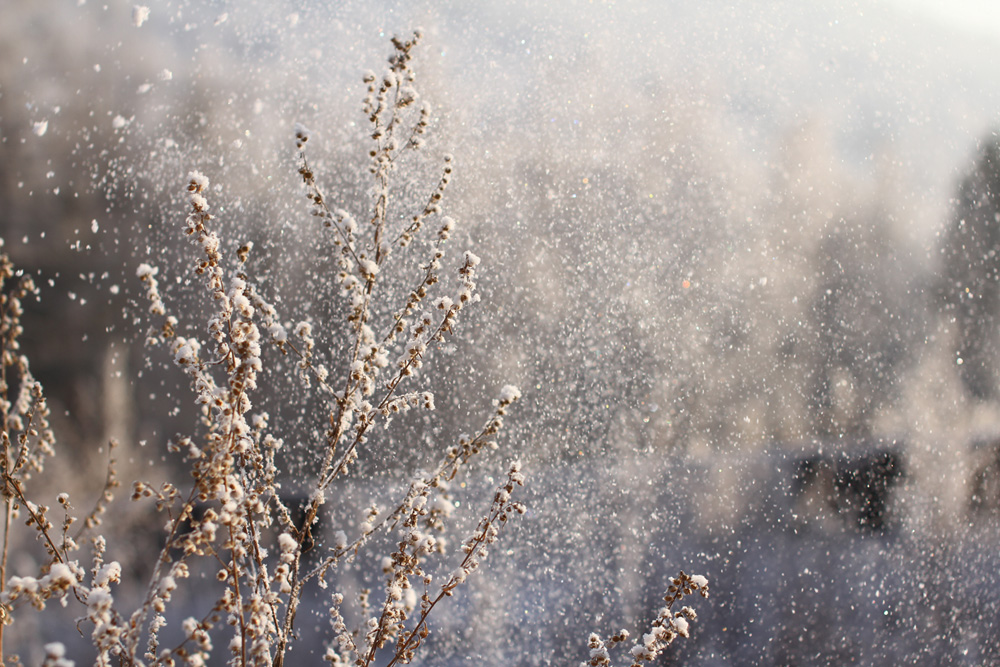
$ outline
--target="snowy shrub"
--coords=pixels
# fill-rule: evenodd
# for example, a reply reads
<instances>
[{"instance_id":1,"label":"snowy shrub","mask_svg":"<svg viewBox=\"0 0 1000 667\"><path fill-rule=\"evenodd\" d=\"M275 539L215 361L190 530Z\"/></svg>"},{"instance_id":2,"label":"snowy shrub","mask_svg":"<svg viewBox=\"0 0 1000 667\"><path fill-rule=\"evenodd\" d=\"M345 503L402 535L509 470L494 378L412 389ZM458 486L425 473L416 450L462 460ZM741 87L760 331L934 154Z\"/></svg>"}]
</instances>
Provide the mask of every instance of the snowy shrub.
<instances>
[{"instance_id":1,"label":"snowy shrub","mask_svg":"<svg viewBox=\"0 0 1000 667\"><path fill-rule=\"evenodd\" d=\"M697 593L704 597L708 597L709 585L706 577L699 575L690 576L681 571L678 576L672 579L664 599L665 605L660 610L651 624L650 631L642 635L641 641L636 641L628 653L633 667L655 660L676 638L689 636L689 621L697 619L695 611L689 606L684 606L678 611L673 611L673 607L685 597ZM617 646L625 643L629 638L629 632L623 629L605 642L595 633L590 635L588 642L590 653L589 661L581 663L581 667L610 667L612 663L610 650Z\"/></svg>"},{"instance_id":2,"label":"snowy shrub","mask_svg":"<svg viewBox=\"0 0 1000 667\"><path fill-rule=\"evenodd\" d=\"M80 604L82 617L66 633L87 633L97 665L202 665L226 655L233 665L281 665L310 632L319 635L330 665L410 663L431 632L428 616L481 566L510 521L527 509L514 497L525 479L517 459L507 463L475 527L452 547L449 531L455 522L451 483L474 460L497 450L507 412L522 395L514 385L499 388L493 410L475 434L441 446L439 460L413 476L388 508L371 505L358 523L340 497L350 485L368 483L358 469L374 443L390 457L407 443L376 431L404 412L436 410L435 395L420 383L429 354L453 334L463 311L477 302L478 256L471 251L447 254L456 222L441 212L454 161L446 155L431 194L404 217L398 168L404 156L422 149L432 112L416 93L410 55L420 33L409 40L393 39L394 52L383 75L367 74L364 108L370 128L371 209L363 216L333 205L306 154L311 132L299 123L294 127L300 174L313 217L327 230L344 321L316 321L314 312L284 313L252 272L253 243L226 237L213 212L208 177L193 170L184 183L189 210L180 229L194 245L193 271L207 305L202 312L174 312L159 283L178 268L142 263L134 273L144 289L151 325L145 337L151 359L160 355L185 375L200 411L192 430L173 439L166 449L184 464L188 476L161 482L138 480L131 483L131 500L150 505L164 531L144 589L127 607L119 593L124 574L103 519L119 482L113 444L104 491L94 509L81 518L66 493L59 494L57 513L33 498L31 482L57 450L44 395L18 345L23 300L38 292L30 276L19 274L5 256L0 256L0 374L5 522L0 585L4 625L17 619L26 605L45 611L51 601ZM270 372L287 374L308 390L308 410L323 405L310 447L316 461L306 480L307 496L296 505L281 489L292 472L283 468L286 434L280 414L290 397L262 390L258 383ZM651 661L678 636L687 636L692 609L672 610L685 595L708 593L707 579L681 574L670 583L663 609L628 655L633 664ZM13 519L24 520L44 547L45 559L33 576L9 576L8 552L22 544L12 537ZM342 589L341 573L362 562L381 574L381 591ZM628 639L624 630L606 644L592 634L589 665L609 664L608 650ZM308 626L296 617L306 599L324 610L325 627ZM45 644L45 664L69 664L63 642ZM414 266L419 269L400 299L385 281L404 279ZM322 333L334 341L332 353L321 348Z\"/></svg>"}]
</instances>

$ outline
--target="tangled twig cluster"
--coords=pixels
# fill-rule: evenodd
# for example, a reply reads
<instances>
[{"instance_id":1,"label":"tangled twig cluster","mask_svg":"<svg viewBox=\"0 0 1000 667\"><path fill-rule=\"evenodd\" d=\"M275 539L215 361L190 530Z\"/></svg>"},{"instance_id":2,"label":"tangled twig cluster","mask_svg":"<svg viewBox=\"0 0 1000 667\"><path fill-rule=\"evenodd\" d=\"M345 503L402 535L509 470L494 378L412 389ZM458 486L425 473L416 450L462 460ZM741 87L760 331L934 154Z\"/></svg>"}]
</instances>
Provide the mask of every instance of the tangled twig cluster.
<instances>
[{"instance_id":1,"label":"tangled twig cluster","mask_svg":"<svg viewBox=\"0 0 1000 667\"><path fill-rule=\"evenodd\" d=\"M206 323L200 327L170 313L157 279L161 268L143 262L137 269L155 324L145 340L168 351L172 363L185 373L201 410L200 430L174 438L167 449L182 456L190 472L190 483L133 482L132 500L150 500L166 518L166 533L144 596L131 614L119 610L112 589L123 577L118 561L105 561L106 540L98 535L91 540L92 567L89 573L74 554L79 537L68 530L76 521L65 493L58 499L66 514L60 531L49 517L51 508L29 501L24 485L55 451L44 396L17 344L22 299L36 291L30 277L22 276L14 289L0 289L0 336L4 345L0 378L6 529L0 575L6 619L25 601L42 610L49 600L74 597L85 606L99 665L199 665L207 663L224 628L230 626L227 648L235 665L281 665L299 633L295 618L307 585L328 588L339 565L359 557L377 532L398 535L395 550L383 559L384 597L374 614L369 590L358 602L364 621L350 630L341 612L345 595L331 591L329 662L370 665L387 650L389 663L409 662L429 634L428 615L477 569L510 517L525 511L510 495L524 480L518 463L512 464L478 527L463 543L459 561L439 583L434 576L449 556L444 532L453 509L449 483L475 455L495 449L506 411L521 395L515 387L502 388L494 412L477 434L448 447L431 473L419 473L395 506L386 512L373 507L351 536L351 521L321 527L320 512L335 481L348 475L374 425L412 409L435 410L434 394L413 386L433 345L452 335L461 310L475 302L478 256L467 250L459 258L453 291L441 287L446 246L456 222L442 214L441 202L452 172L452 157L446 156L441 177L424 203L400 227L387 216L395 191L392 177L402 152L421 150L431 118L431 106L418 103L410 54L420 35L408 40L393 39L394 53L382 78L368 73L365 109L371 128L370 172L375 186L370 215L362 226L345 208L331 208L305 153L310 131L298 124L295 129L301 175L314 213L330 231L350 343L333 372L318 360L313 320L286 321L264 296L249 270L253 244L240 244L233 263L225 257L226 242L210 210L208 177L195 170L185 182L189 209L182 231L198 249L193 268L211 303ZM329 405L319 448L322 453L307 503L300 513L286 505L280 490L280 425L254 403L268 404L257 384L267 365L294 358L297 375ZM419 251L414 243L433 216L441 219L413 287L396 307L389 291L379 289L395 249ZM22 512L43 541L49 558L37 577L7 577L7 547L12 519ZM169 611L177 589L207 563L216 563L219 594L201 616L179 620ZM112 464L104 497L81 525L95 529L118 481ZM0 282L17 278L9 259L1 258ZM171 644L162 630L179 624L182 640ZM61 646L46 647L51 663L65 660ZM320 553L320 559L303 560L306 552Z\"/></svg>"},{"instance_id":2,"label":"tangled twig cluster","mask_svg":"<svg viewBox=\"0 0 1000 667\"><path fill-rule=\"evenodd\" d=\"M644 663L651 663L679 637L689 637L689 621L695 620L697 616L693 608L685 606L678 611L673 611L674 605L688 596L698 594L707 599L709 592L709 584L706 577L699 575L688 575L681 571L678 576L673 578L663 599L665 603L651 624L650 631L642 635L641 641L636 641L628 653L631 667L640 667ZM581 667L612 667L611 649L626 643L630 637L630 633L623 629L605 642L595 633L591 634L588 641L589 660L581 663Z\"/></svg>"},{"instance_id":3,"label":"tangled twig cluster","mask_svg":"<svg viewBox=\"0 0 1000 667\"><path fill-rule=\"evenodd\" d=\"M165 518L164 531L148 582L133 611L122 610L114 593L123 579L122 564L106 557L111 547L98 530L118 482L112 443L106 485L94 509L79 521L66 493L57 497L63 520L51 519L51 508L31 500L26 485L56 451L44 395L18 345L23 300L37 292L31 277L16 272L8 258L0 253L0 404L4 522L0 599L4 625L26 604L43 611L51 600L76 600L86 609L76 628L89 627L97 665L205 665L218 651L221 638L232 665L280 666L305 632L295 620L307 590L326 596L329 624L325 640L325 659L334 666L411 663L430 634L429 616L479 569L512 518L527 511L513 496L525 480L518 460L510 463L479 522L452 556L447 533L454 509L451 483L473 459L496 450L507 412L522 395L513 385L503 387L481 429L443 448L439 463L416 475L387 510L371 505L362 523L320 513L355 468L375 427L411 410L435 410L435 394L418 384L428 354L452 335L463 310L477 301L478 256L467 249L457 257L455 275L445 276L446 252L456 221L443 214L442 201L453 171L453 158L445 155L439 180L408 216L395 213L408 206L393 178L402 154L423 150L432 112L416 93L410 55L420 38L419 31L409 40L393 39L394 51L384 75L366 74L365 112L371 128L368 170L373 182L370 212L360 224L347 207L332 206L307 158L308 128L294 126L301 178L313 213L327 231L337 271L333 279L343 299L344 322L314 322L308 312L291 319L268 300L250 268L253 243L230 243L211 212L208 177L193 170L184 183L188 208L182 231L197 249L192 268L210 305L204 322L171 312L157 280L161 268L143 262L137 269L154 322L144 339L185 374L201 413L193 431L174 438L166 448L184 462L189 476L178 482L133 481L131 500L150 503ZM281 494L283 425L264 408L281 400L260 391L259 382L268 369L285 367L325 407L309 446L317 461L303 507L292 507ZM676 636L686 636L692 610L670 611L686 595L708 592L707 580L682 574L672 582L663 611L631 653L635 665L653 660ZM34 576L8 576L8 550L15 518L22 518L43 544L47 558ZM351 611L336 573L362 557L382 572L380 595L362 588ZM402 299L395 299L384 278L397 270L394 256L426 252ZM179 591L196 588L213 599L194 616L183 617L174 603ZM605 644L593 634L590 665L606 665L608 648L628 639L624 631ZM317 338L328 327L345 343L339 360L318 349ZM46 644L45 664L67 665L64 645ZM375 535L387 535L394 543L388 556L377 554ZM84 536L90 549L89 570L79 556ZM216 588L200 583L206 572L215 572Z\"/></svg>"}]
</instances>

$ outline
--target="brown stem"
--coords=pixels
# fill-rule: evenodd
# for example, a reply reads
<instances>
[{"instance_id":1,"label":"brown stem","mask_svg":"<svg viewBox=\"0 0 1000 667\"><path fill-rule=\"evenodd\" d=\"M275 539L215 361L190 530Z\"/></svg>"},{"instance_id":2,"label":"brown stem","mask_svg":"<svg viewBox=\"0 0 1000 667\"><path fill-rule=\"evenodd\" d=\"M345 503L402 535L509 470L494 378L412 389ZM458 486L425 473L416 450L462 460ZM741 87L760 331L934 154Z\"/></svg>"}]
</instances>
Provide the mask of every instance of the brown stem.
<instances>
[{"instance_id":1,"label":"brown stem","mask_svg":"<svg viewBox=\"0 0 1000 667\"><path fill-rule=\"evenodd\" d=\"M230 550L231 558L231 574L233 581L232 585L238 608L238 619L240 628L241 646L241 665L246 665L246 631L245 618L243 612L241 595L239 583L239 570L236 558L236 550L234 548ZM232 525L229 525L229 532L230 541L235 547L235 538Z\"/></svg>"},{"instance_id":2,"label":"brown stem","mask_svg":"<svg viewBox=\"0 0 1000 667\"><path fill-rule=\"evenodd\" d=\"M412 642L419 634L420 629L426 625L426 621L431 611L437 603L450 594L460 583L456 580L451 579L443 585L439 593L426 608L422 608L420 618L412 631L406 634L406 639L398 644L395 654L386 667L391 667L401 660ZM480 522L477 532L480 536L469 543L470 550L460 564L458 569L466 568L486 541L486 531L499 514L503 505L496 496L487 516ZM369 664L374 655L374 645L372 646L372 653L365 665Z\"/></svg>"},{"instance_id":3,"label":"brown stem","mask_svg":"<svg viewBox=\"0 0 1000 667\"><path fill-rule=\"evenodd\" d=\"M12 497L5 495L5 508L4 531L2 550L2 557L0 557L0 593L4 592L6 581L6 572L8 555L9 533L13 510ZM7 611L5 607L0 607L0 664L3 664L3 651L4 629L7 623Z\"/></svg>"},{"instance_id":4,"label":"brown stem","mask_svg":"<svg viewBox=\"0 0 1000 667\"><path fill-rule=\"evenodd\" d=\"M56 546L43 522L43 519L32 510L31 506L19 484L14 479L13 489L20 503L29 514L51 551L53 557L58 563L63 563L64 559L60 554L58 547Z\"/></svg>"}]
</instances>

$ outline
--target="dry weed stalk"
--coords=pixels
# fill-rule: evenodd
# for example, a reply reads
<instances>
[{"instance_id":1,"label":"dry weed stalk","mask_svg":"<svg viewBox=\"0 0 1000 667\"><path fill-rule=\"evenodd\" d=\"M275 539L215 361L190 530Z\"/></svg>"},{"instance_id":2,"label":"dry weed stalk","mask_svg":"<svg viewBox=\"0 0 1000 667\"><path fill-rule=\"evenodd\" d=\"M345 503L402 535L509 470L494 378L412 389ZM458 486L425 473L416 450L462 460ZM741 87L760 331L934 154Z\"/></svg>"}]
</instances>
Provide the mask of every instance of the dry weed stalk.
<instances>
[{"instance_id":1,"label":"dry weed stalk","mask_svg":"<svg viewBox=\"0 0 1000 667\"><path fill-rule=\"evenodd\" d=\"M391 511L373 510L355 534L319 530L318 517L334 482L349 472L375 424L412 409L434 410L433 393L412 388L431 346L451 335L460 311L476 300L477 255L467 251L459 258L453 294L441 287L446 245L456 222L442 215L440 203L452 171L450 155L429 197L398 230L389 218L394 172L402 152L420 150L430 119L430 106L418 103L409 56L420 35L408 40L394 39L388 71L379 79L368 73L365 108L371 127L370 171L375 184L371 216L360 226L345 209L331 210L305 155L308 130L296 125L301 175L315 215L330 229L351 342L341 368L332 373L316 360L313 322L286 323L253 282L247 266L253 245L241 245L231 265L209 209L207 177L192 171L185 185L190 207L183 230L199 251L194 268L212 302L205 338L168 311L158 285L159 267L141 263L136 274L145 287L150 315L163 321L147 335L147 344L165 347L188 378L202 412L202 433L177 437L168 448L183 455L193 481L188 485L133 482L132 500L150 499L167 518L166 535L142 602L130 615L118 610L110 587L122 577L118 562L104 562L105 540L93 538L94 568L88 573L70 554L78 547L67 531L72 522L68 498L59 497L67 512L61 534L48 519L48 508L27 500L23 484L54 451L43 394L18 349L20 301L36 289L28 277L3 295L2 324L3 474L8 536L11 518L21 509L43 540L50 559L38 577L6 577L6 547L0 567L5 613L24 601L43 609L49 599L73 596L86 606L99 665L203 665L215 651L213 640L227 624L232 628L227 647L234 665L281 665L297 636L295 618L307 584L325 588L338 565L356 558L379 530L398 535L397 547L384 561L384 599L373 615L366 592L360 605L367 615L362 626L350 632L341 614L342 594L331 594L332 639L325 658L332 663L372 664L385 648L390 662L409 662L429 633L427 619L432 610L476 570L510 516L525 511L510 495L523 480L519 464L513 463L474 534L464 543L459 563L437 583L427 561L448 558L442 533L451 511L449 483L475 455L495 449L505 413L521 394L512 386L501 389L494 412L474 437L463 437L430 473L420 473ZM281 498L277 454L283 445L266 412L251 413L252 399L266 403L268 397L255 395L269 346L279 358L293 358L299 377L329 405L312 492L299 520ZM216 562L221 594L201 616L180 621L184 640L167 647L162 630L175 620L167 611L178 587L205 562ZM396 309L387 310L386 293L377 289L395 249L408 249L434 216L440 220L415 285ZM106 496L83 524L94 528L116 481L112 465ZM10 261L2 259L0 281L15 277ZM46 648L52 662L65 660L60 646ZM310 550L324 555L305 569L303 555ZM16 401L8 401L11 380L17 380Z\"/></svg>"},{"instance_id":2,"label":"dry weed stalk","mask_svg":"<svg viewBox=\"0 0 1000 667\"><path fill-rule=\"evenodd\" d=\"M194 326L169 313L157 280L159 268L145 263L137 267L156 326L147 333L147 344L167 349L174 364L186 374L201 410L200 431L174 439L167 448L183 456L191 481L156 485L142 481L132 483L132 500L149 499L167 519L163 544L141 602L131 614L119 609L111 588L123 577L120 563L106 560L107 543L99 534L90 539L92 567L87 571L75 556L82 532L69 534L75 520L67 494L58 496L65 516L59 529L48 518L49 508L29 500L24 485L55 450L43 393L19 348L21 301L36 291L30 277L17 275L8 259L0 254L0 342L4 350L0 375L5 517L0 583L5 623L23 602L43 610L49 600L76 598L87 610L77 628L89 627L97 665L204 665L218 649L214 644L228 628L229 665L281 666L300 635L295 620L307 586L326 591L338 567L363 555L378 532L395 535L395 549L381 560L384 584L380 601L365 589L357 600L363 623L352 630L345 621L343 593L329 592L330 636L324 658L334 666L410 663L429 634L428 616L478 569L510 518L526 509L511 496L524 481L519 462L510 464L484 515L446 575L434 574L448 558L443 534L452 510L450 483L473 457L495 449L508 409L521 395L513 385L501 389L494 410L474 437L463 436L428 473L419 473L394 507L384 512L372 506L365 521L349 535L350 521L335 518L333 529L320 530L320 508L358 459L374 425L410 409L434 410L434 394L413 386L430 348L450 336L462 309L478 300L475 275L480 259L469 250L460 256L451 293L441 280L446 247L456 222L442 213L441 202L452 173L452 158L446 155L439 179L426 200L401 224L390 219L390 207L399 208L392 176L403 153L421 149L431 116L430 106L418 102L410 60L420 32L409 40L393 39L394 52L383 76L365 75L368 91L364 106L371 128L370 172L374 184L371 214L360 224L346 209L331 207L305 154L310 131L296 124L301 176L314 214L328 230L338 269L335 278L344 297L349 343L339 368L331 371L318 361L313 321L285 321L252 280L248 264L253 244L240 245L234 262L226 258L208 201L208 178L193 171L185 183L189 207L183 231L198 249L194 268L211 300L207 326ZM291 360L298 378L328 405L322 438L311 444L322 452L309 497L299 517L282 500L278 452L284 443L266 411L251 412L254 400L269 403L256 389L265 365ZM37 577L7 577L11 521L23 511L49 555ZM404 300L393 309L381 282L396 252L419 252L414 242L436 220L434 236L423 245L429 252ZM220 593L199 615L181 620L169 607L184 580L212 565ZM634 659L646 661L685 629L682 616L666 615L653 624L656 641ZM104 493L80 530L95 530L118 482L112 457ZM682 576L673 583L676 600L693 590L707 591L707 583ZM46 664L68 665L62 645L46 645ZM163 631L170 623L181 627L181 641L167 641ZM310 550L321 557L303 560Z\"/></svg>"},{"instance_id":3,"label":"dry weed stalk","mask_svg":"<svg viewBox=\"0 0 1000 667\"><path fill-rule=\"evenodd\" d=\"M3 350L0 365L0 416L2 420L0 474L3 486L4 515L0 577L0 662L3 662L4 627L13 622L12 607L20 599L42 610L50 599L65 600L71 592L80 602L96 601L101 591L120 577L120 568L115 564L104 565L102 560L104 541L99 535L91 538L94 556L93 585L89 590L80 585L86 574L74 556L84 535L101 525L102 517L118 483L113 455L115 442L109 443L110 460L104 490L93 508L73 530L78 521L67 493L59 493L56 499L64 515L58 528L49 518L50 507L29 499L28 483L43 471L47 459L55 455L55 437L48 420L49 411L40 383L32 376L28 358L20 351L21 319L24 299L37 296L38 291L31 276L15 270L8 256L0 251L0 346ZM38 576L7 576L14 521L20 518L35 531L48 559ZM62 659L61 653L54 647L45 647L56 665Z\"/></svg>"},{"instance_id":4,"label":"dry weed stalk","mask_svg":"<svg viewBox=\"0 0 1000 667\"><path fill-rule=\"evenodd\" d=\"M630 667L640 667L644 663L651 663L679 637L689 637L689 622L697 618L695 611L689 606L682 607L680 611L673 612L673 607L685 597L696 593L707 599L709 592L708 580L702 575L687 575L682 571L673 579L663 599L665 603L651 624L650 631L642 635L641 641L636 641L628 653ZM611 667L612 663L610 651L628 641L630 634L623 629L605 642L595 633L591 634L588 641L589 660L581 663L580 667Z\"/></svg>"}]
</instances>

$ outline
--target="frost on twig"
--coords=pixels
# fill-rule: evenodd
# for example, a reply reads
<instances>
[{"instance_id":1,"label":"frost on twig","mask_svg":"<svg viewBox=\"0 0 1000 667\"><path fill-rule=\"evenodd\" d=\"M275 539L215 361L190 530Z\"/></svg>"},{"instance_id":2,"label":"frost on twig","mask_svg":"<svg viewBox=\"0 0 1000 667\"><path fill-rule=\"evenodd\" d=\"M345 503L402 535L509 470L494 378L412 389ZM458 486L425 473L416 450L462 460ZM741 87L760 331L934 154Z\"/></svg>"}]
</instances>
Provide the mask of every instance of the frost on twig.
<instances>
[{"instance_id":1,"label":"frost on twig","mask_svg":"<svg viewBox=\"0 0 1000 667\"><path fill-rule=\"evenodd\" d=\"M689 622L696 620L697 616L693 608L686 606L674 612L674 606L688 596L697 594L707 599L709 592L709 584L707 578L701 575L688 575L681 571L678 576L671 579L670 585L663 599L665 604L661 607L648 632L644 633L639 640L634 643L626 655L631 667L639 667L644 663L651 663L679 637L689 638L690 626ZM589 659L579 664L582 667L610 667L613 663L611 652L614 648L622 646L631 638L629 632L623 629L605 642L595 633L591 634L588 641Z\"/></svg>"},{"instance_id":2,"label":"frost on twig","mask_svg":"<svg viewBox=\"0 0 1000 667\"><path fill-rule=\"evenodd\" d=\"M510 521L527 510L515 496L525 479L519 462L510 463L473 530L462 540L449 533L460 503L452 497L453 483L475 463L497 450L508 413L522 393L513 385L503 386L478 431L433 444L439 449L418 473L396 475L409 482L384 490L385 507L371 504L357 523L340 501L377 445L393 463L410 443L392 432L393 419L411 411L434 412L456 398L434 396L427 360L458 332L460 319L479 301L480 256L468 249L449 254L458 223L443 208L455 165L450 154L434 162L440 171L414 200L412 179L398 179L404 156L424 157L433 112L417 91L411 56L421 34L394 40L386 72L364 76L370 145L365 165L371 195L369 201L341 200L325 191L305 152L315 135L301 123L293 129L302 184L332 256L314 258L326 268L340 303L327 311L290 309L266 281L256 280L254 243L233 237L214 213L208 175L194 169L182 181L186 209L174 226L191 244L186 277L198 288L205 308L178 309L166 286L184 282L181 268L142 262L135 271L148 305L147 355L183 372L198 413L165 447L185 473L171 480L131 482L131 500L145 504L163 529L157 553L149 555L149 579L128 610L115 598L124 570L106 536L103 518L118 483L113 452L101 498L79 525L68 494L58 494L58 511L30 497L28 484L55 452L46 398L19 349L21 301L36 291L31 278L16 273L6 256L0 254L0 403L3 495L7 517L0 566L0 610L6 623L23 607L76 602L85 610L73 631L89 634L97 665L204 665L226 654L231 665L283 665L291 648L313 629L296 618L303 600L323 599L330 625L320 637L331 665L393 665L412 662L432 632L431 615L484 565ZM673 580L663 610L630 654L635 665L652 660L678 636L686 636L694 611L672 606L695 591L707 596L707 580L682 574ZM13 518L28 523L47 555L33 575L7 576L8 548ZM292 477L280 454L291 446L308 451L316 466L295 481L307 493L294 504L283 492L282 482ZM349 564L379 581L349 596L337 570ZM288 405L296 397L266 391L268 375L288 378L309 396L301 406ZM608 649L628 640L623 632L606 644L591 636L591 665L608 665ZM45 645L45 665L66 663L63 644ZM83 535L89 537L92 561L86 567L76 553Z\"/></svg>"},{"instance_id":3,"label":"frost on twig","mask_svg":"<svg viewBox=\"0 0 1000 667\"><path fill-rule=\"evenodd\" d=\"M144 661L207 659L213 650L208 639L225 618L234 631L228 646L234 664L280 664L298 635L296 615L307 586L327 587L330 573L344 561L361 559L377 531L400 535L396 550L380 560L388 581L376 615L366 592L358 600L365 624L349 632L341 614L345 596L335 591L330 608L336 639L328 658L371 665L380 649L392 646L390 661L409 660L428 632L427 617L439 600L449 596L477 568L509 517L525 510L509 496L523 480L518 466L512 467L452 576L441 584L436 597L418 597L415 587L432 585L426 562L446 557L445 526L453 509L449 484L474 456L495 450L504 415L521 394L512 385L502 388L493 413L474 437L463 436L428 473L418 473L396 505L387 512L373 506L359 529L328 531L320 529L321 510L336 479L347 481L377 423L388 429L394 416L413 410L436 410L434 393L420 386L426 360L436 345L453 335L462 310L478 301L477 272L481 259L472 251L461 253L453 281L444 280L446 247L457 222L442 213L442 201L454 167L448 155L437 183L403 223L388 215L389 205L405 206L394 178L401 154L421 150L430 121L430 105L418 103L410 54L420 37L395 41L387 72L380 78L368 75L365 108L371 128L370 172L374 192L368 215L352 214L356 201L332 206L305 154L313 133L301 123L294 130L301 177L314 214L327 230L337 269L333 277L344 304L343 323L317 321L308 311L285 320L252 278L250 242L238 246L235 265L223 252L229 246L211 212L207 176L194 170L186 180L188 211L183 230L198 250L193 272L200 277L212 304L206 327L200 331L168 312L157 282L158 268L145 264L139 269L153 316L163 317L161 326L151 329L147 341L166 347L173 364L185 372L202 412L202 433L175 437L170 449L183 455L194 481L190 489L136 482L132 498L153 500L168 517L166 545L156 565L144 602L131 616L118 650L135 660L145 635ZM259 376L270 367L285 368L282 359L289 359L304 388L315 388L327 407L311 491L299 514L291 511L280 494L281 423L254 405L270 400L258 391ZM173 591L197 559L217 560L223 591L209 614L183 622L184 643L170 649L159 639ZM411 286L399 301L382 283L409 263L394 263L396 254L426 253ZM347 340L341 359L326 359L317 342L330 335L329 328ZM434 237L415 245L431 216L440 216ZM306 570L305 553L329 554ZM336 527L351 525L333 517Z\"/></svg>"}]
</instances>

